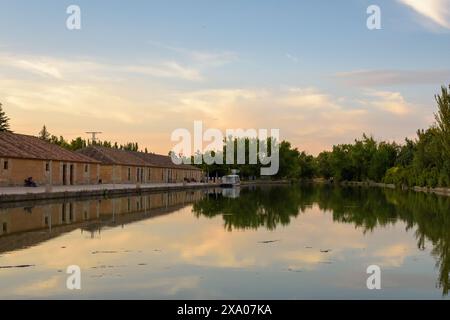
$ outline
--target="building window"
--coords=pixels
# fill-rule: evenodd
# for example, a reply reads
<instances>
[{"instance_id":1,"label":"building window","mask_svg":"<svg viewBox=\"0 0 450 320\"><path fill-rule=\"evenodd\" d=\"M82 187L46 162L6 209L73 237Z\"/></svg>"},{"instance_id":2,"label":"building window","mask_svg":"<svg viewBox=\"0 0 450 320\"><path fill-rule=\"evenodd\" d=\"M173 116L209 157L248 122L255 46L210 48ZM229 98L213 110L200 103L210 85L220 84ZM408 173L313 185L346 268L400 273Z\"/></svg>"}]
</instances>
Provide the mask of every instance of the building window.
<instances>
[{"instance_id":1,"label":"building window","mask_svg":"<svg viewBox=\"0 0 450 320\"><path fill-rule=\"evenodd\" d=\"M131 168L128 168L128 180L131 180Z\"/></svg>"},{"instance_id":2,"label":"building window","mask_svg":"<svg viewBox=\"0 0 450 320\"><path fill-rule=\"evenodd\" d=\"M137 168L136 171L136 181L139 181L140 173L140 168Z\"/></svg>"},{"instance_id":3,"label":"building window","mask_svg":"<svg viewBox=\"0 0 450 320\"><path fill-rule=\"evenodd\" d=\"M5 160L3 165L3 169L6 170L8 170L9 166L9 164L8 160Z\"/></svg>"},{"instance_id":4,"label":"building window","mask_svg":"<svg viewBox=\"0 0 450 320\"><path fill-rule=\"evenodd\" d=\"M50 164L47 162L45 165L45 171L48 172L50 171Z\"/></svg>"},{"instance_id":5,"label":"building window","mask_svg":"<svg viewBox=\"0 0 450 320\"><path fill-rule=\"evenodd\" d=\"M87 173L88 173L88 167L87 163L84 167L84 172Z\"/></svg>"},{"instance_id":6,"label":"building window","mask_svg":"<svg viewBox=\"0 0 450 320\"><path fill-rule=\"evenodd\" d=\"M3 232L5 232L6 234L7 230L7 224L8 223L4 222L2 228Z\"/></svg>"},{"instance_id":7,"label":"building window","mask_svg":"<svg viewBox=\"0 0 450 320\"><path fill-rule=\"evenodd\" d=\"M48 216L45 216L44 222L45 220L45 225L48 226L49 222L49 220Z\"/></svg>"},{"instance_id":8,"label":"building window","mask_svg":"<svg viewBox=\"0 0 450 320\"><path fill-rule=\"evenodd\" d=\"M151 179L151 170L152 169L148 168L148 178L149 182Z\"/></svg>"}]
</instances>

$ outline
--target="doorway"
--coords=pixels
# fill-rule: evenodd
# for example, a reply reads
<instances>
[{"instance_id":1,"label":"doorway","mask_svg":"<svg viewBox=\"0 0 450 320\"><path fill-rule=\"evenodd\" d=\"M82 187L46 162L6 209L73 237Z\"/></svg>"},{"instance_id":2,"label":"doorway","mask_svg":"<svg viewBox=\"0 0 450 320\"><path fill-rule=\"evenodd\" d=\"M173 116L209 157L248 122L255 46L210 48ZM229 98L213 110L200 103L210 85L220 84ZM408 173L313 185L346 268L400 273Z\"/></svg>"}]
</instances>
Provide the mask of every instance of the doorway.
<instances>
[{"instance_id":1,"label":"doorway","mask_svg":"<svg viewBox=\"0 0 450 320\"><path fill-rule=\"evenodd\" d=\"M69 177L70 185L73 185L74 183L74 165L71 164L70 167Z\"/></svg>"},{"instance_id":2,"label":"doorway","mask_svg":"<svg viewBox=\"0 0 450 320\"><path fill-rule=\"evenodd\" d=\"M67 185L67 179L66 175L67 171L67 165L65 164L63 164L62 169L62 181L63 185Z\"/></svg>"}]
</instances>

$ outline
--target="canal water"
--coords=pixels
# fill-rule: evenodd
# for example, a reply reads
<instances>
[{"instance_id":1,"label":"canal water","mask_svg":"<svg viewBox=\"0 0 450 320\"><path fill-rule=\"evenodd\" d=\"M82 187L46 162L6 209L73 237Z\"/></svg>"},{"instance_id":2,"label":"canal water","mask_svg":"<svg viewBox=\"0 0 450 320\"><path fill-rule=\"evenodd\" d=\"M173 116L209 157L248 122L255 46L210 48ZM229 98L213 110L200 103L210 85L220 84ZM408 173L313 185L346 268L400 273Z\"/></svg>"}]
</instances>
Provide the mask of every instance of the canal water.
<instances>
[{"instance_id":1,"label":"canal water","mask_svg":"<svg viewBox=\"0 0 450 320\"><path fill-rule=\"evenodd\" d=\"M450 198L427 194L374 188L344 188L321 186L265 186L223 190L219 189L146 194L117 198L102 198L68 202L53 201L32 203L0 204L0 299L26 298L99 299L388 299L398 298L417 299L448 299L450 256ZM381 273L381 289L368 290L367 285L367 267L377 265ZM79 266L81 289L68 290L68 266Z\"/></svg>"}]
</instances>

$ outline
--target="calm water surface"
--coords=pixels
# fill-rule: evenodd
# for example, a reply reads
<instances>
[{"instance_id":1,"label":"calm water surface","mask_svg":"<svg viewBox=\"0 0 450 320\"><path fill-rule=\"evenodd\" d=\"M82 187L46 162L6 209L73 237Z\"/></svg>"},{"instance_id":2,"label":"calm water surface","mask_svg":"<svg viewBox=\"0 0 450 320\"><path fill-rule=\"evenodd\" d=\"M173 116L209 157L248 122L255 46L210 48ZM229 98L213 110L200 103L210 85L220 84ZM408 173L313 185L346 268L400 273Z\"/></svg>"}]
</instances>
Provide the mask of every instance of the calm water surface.
<instances>
[{"instance_id":1,"label":"calm water surface","mask_svg":"<svg viewBox=\"0 0 450 320\"><path fill-rule=\"evenodd\" d=\"M97 199L81 201L15 204L0 204L0 298L64 298L212 299L216 298L233 299L380 299L401 298L448 299L450 255L450 198L419 193L377 189L285 186L275 187L253 187L230 190L204 190L175 192L108 199ZM366 286L366 268L374 263L382 269L382 290L368 290ZM81 290L67 290L66 285L68 265L79 265L82 271Z\"/></svg>"}]
</instances>

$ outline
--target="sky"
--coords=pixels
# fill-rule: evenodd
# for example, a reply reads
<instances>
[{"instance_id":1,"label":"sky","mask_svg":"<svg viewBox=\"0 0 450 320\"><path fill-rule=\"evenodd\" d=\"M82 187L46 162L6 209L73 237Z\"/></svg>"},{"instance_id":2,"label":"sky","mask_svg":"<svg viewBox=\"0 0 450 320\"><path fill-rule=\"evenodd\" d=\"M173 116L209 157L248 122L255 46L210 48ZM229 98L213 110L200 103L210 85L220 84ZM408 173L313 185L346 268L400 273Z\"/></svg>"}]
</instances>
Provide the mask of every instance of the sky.
<instances>
[{"instance_id":1,"label":"sky","mask_svg":"<svg viewBox=\"0 0 450 320\"><path fill-rule=\"evenodd\" d=\"M0 0L0 101L11 120L12 131L36 135L45 123L50 133L70 139L80 136L90 138L86 131L101 131L100 139L123 143L134 141L150 151L166 154L175 145L170 134L179 127L193 131L194 120L202 120L204 128L233 129L280 129L280 138L290 141L294 147L314 154L331 149L334 144L349 143L366 133L378 139L402 142L405 137L414 138L418 128L425 128L433 123L436 106L434 98L441 86L450 84L450 0L424 0L268 1L248 0L206 1L195 0L159 1L42 0L38 1ZM81 10L81 30L68 30L66 8L77 4ZM366 23L368 18L367 7L377 4L381 10L381 30L368 30Z\"/></svg>"}]
</instances>

